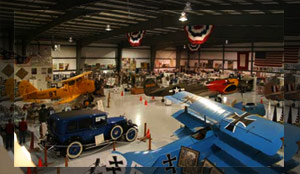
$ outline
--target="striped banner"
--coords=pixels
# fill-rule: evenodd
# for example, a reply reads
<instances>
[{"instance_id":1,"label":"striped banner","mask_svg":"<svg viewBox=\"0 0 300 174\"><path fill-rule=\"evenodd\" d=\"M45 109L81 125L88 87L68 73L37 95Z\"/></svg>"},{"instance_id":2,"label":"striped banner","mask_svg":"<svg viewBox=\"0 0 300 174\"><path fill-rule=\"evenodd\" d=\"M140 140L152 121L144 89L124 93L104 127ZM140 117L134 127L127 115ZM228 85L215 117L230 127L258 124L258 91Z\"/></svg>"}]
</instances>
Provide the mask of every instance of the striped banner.
<instances>
[{"instance_id":1,"label":"striped banner","mask_svg":"<svg viewBox=\"0 0 300 174\"><path fill-rule=\"evenodd\" d=\"M190 44L189 42L188 47L191 52L195 52L199 50L201 45L199 44Z\"/></svg>"},{"instance_id":2,"label":"striped banner","mask_svg":"<svg viewBox=\"0 0 300 174\"><path fill-rule=\"evenodd\" d=\"M127 37L129 42L131 46L135 47L136 46L140 46L141 44L141 42L146 32L145 30L140 30L142 31L134 32L127 33Z\"/></svg>"},{"instance_id":3,"label":"striped banner","mask_svg":"<svg viewBox=\"0 0 300 174\"><path fill-rule=\"evenodd\" d=\"M283 52L255 52L255 60L254 65L256 66L260 66L277 67L282 67L283 63Z\"/></svg>"},{"instance_id":4,"label":"striped banner","mask_svg":"<svg viewBox=\"0 0 300 174\"><path fill-rule=\"evenodd\" d=\"M300 46L285 46L284 49L284 63L298 63L299 56L299 52Z\"/></svg>"},{"instance_id":5,"label":"striped banner","mask_svg":"<svg viewBox=\"0 0 300 174\"><path fill-rule=\"evenodd\" d=\"M196 25L194 26L185 26L184 29L188 38L190 42L190 43L195 44L201 44L205 43L208 38L210 35L214 27L213 25Z\"/></svg>"}]
</instances>

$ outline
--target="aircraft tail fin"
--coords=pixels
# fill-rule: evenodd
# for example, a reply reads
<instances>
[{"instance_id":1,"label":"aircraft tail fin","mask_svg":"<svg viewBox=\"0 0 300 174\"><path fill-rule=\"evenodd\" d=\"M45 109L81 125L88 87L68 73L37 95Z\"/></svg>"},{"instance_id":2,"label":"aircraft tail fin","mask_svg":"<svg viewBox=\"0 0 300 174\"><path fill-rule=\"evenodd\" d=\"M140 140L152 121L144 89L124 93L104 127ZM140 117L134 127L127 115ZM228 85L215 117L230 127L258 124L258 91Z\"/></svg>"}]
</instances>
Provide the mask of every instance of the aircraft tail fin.
<instances>
[{"instance_id":1,"label":"aircraft tail fin","mask_svg":"<svg viewBox=\"0 0 300 174\"><path fill-rule=\"evenodd\" d=\"M28 94L33 93L38 91L38 89L32 85L29 81L25 80L22 80L19 85L18 87L19 89L19 93L21 97L22 95L22 97Z\"/></svg>"},{"instance_id":2,"label":"aircraft tail fin","mask_svg":"<svg viewBox=\"0 0 300 174\"><path fill-rule=\"evenodd\" d=\"M153 80L155 79L147 79L146 81L145 79L144 88L144 93L148 96L152 96L151 92L154 91L154 90L159 88L158 84Z\"/></svg>"}]
</instances>

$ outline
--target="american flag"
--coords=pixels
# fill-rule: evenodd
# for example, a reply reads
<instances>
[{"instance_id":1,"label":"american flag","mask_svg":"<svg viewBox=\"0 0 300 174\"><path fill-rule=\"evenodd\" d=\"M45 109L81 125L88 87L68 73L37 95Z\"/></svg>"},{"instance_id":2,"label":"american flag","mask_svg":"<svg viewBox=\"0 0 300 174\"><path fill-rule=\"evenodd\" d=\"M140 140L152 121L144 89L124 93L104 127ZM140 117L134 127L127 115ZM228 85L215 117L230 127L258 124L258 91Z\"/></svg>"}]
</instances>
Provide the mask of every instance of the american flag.
<instances>
[{"instance_id":1,"label":"american flag","mask_svg":"<svg viewBox=\"0 0 300 174\"><path fill-rule=\"evenodd\" d=\"M283 52L277 51L275 52L255 52L255 60L254 65L256 66L260 66L277 67L282 67L283 57Z\"/></svg>"},{"instance_id":2,"label":"american flag","mask_svg":"<svg viewBox=\"0 0 300 174\"><path fill-rule=\"evenodd\" d=\"M300 46L285 46L284 49L284 63L298 63L299 56L299 52Z\"/></svg>"}]
</instances>

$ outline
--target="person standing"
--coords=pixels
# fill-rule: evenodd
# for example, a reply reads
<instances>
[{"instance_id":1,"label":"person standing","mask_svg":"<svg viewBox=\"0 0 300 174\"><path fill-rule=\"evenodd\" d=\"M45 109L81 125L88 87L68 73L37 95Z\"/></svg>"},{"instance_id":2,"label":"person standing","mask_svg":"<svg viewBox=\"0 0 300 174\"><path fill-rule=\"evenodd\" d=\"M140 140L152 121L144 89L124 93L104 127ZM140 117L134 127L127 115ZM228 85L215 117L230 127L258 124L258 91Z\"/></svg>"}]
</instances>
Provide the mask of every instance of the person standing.
<instances>
[{"instance_id":1,"label":"person standing","mask_svg":"<svg viewBox=\"0 0 300 174\"><path fill-rule=\"evenodd\" d=\"M47 132L47 125L46 123L49 113L48 109L46 109L46 105L44 104L43 105L42 103L41 108L39 111L40 130L40 137L42 140L45 136Z\"/></svg>"},{"instance_id":2,"label":"person standing","mask_svg":"<svg viewBox=\"0 0 300 174\"><path fill-rule=\"evenodd\" d=\"M19 141L20 145L25 143L26 134L27 130L27 123L23 117L22 120L19 124L19 135L20 133L19 137L20 135Z\"/></svg>"},{"instance_id":3,"label":"person standing","mask_svg":"<svg viewBox=\"0 0 300 174\"><path fill-rule=\"evenodd\" d=\"M11 119L9 119L9 120L5 127L6 137L6 149L8 150L13 148L13 144L14 132L14 124L13 124Z\"/></svg>"}]
</instances>

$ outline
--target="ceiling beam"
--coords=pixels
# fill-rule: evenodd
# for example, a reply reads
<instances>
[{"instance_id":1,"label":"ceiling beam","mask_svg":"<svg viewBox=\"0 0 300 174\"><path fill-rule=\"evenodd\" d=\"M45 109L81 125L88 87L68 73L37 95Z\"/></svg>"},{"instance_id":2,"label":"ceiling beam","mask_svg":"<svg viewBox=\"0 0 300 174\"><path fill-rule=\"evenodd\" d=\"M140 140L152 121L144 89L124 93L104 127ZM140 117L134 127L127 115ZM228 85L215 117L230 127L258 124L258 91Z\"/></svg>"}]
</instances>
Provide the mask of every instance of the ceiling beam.
<instances>
[{"instance_id":1,"label":"ceiling beam","mask_svg":"<svg viewBox=\"0 0 300 174\"><path fill-rule=\"evenodd\" d=\"M76 10L72 10L68 11L63 15L46 24L38 29L33 31L27 35L24 39L24 41L25 39L27 44L39 35L48 30L65 22L69 21L78 17L83 16L89 14L98 12L99 11L84 10L74 9Z\"/></svg>"},{"instance_id":2,"label":"ceiling beam","mask_svg":"<svg viewBox=\"0 0 300 174\"><path fill-rule=\"evenodd\" d=\"M102 1L100 0L58 0L56 4L49 8L51 9L48 10L55 10L62 11L69 10L69 9L81 6L86 5L97 2Z\"/></svg>"},{"instance_id":3,"label":"ceiling beam","mask_svg":"<svg viewBox=\"0 0 300 174\"><path fill-rule=\"evenodd\" d=\"M183 23L178 20L178 16L161 16L155 19L143 22L116 30L114 30L105 34L97 35L92 36L82 41L83 46L86 46L92 43L100 40L109 38L113 36L121 35L126 33L131 32L156 28L173 27L182 27L185 25L211 24L220 26L233 25L279 25L277 26L283 25L283 14L269 14L267 15L208 15L202 16L190 15L188 21Z\"/></svg>"}]
</instances>

